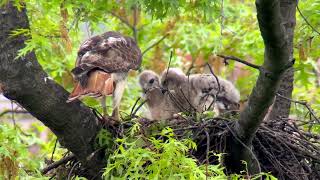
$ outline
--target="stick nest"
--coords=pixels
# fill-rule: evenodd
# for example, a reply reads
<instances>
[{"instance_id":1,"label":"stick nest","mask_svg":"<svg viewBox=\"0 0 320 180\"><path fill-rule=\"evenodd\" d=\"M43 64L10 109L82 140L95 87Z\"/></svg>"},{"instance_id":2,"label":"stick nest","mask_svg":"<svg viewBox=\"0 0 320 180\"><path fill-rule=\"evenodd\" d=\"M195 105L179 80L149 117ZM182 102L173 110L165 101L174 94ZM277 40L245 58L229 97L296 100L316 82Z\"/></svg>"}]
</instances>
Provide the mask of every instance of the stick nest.
<instances>
[{"instance_id":1,"label":"stick nest","mask_svg":"<svg viewBox=\"0 0 320 180\"><path fill-rule=\"evenodd\" d=\"M307 130L303 130L309 122L297 124L298 120L286 119L282 120L270 121L262 123L255 136L252 143L252 152L257 158L260 164L261 171L266 172L270 172L279 179L292 179L297 180L306 179L311 180L320 179L320 136ZM236 122L237 121L224 118L216 117L217 118L205 119L200 122L196 122L189 118L177 118L166 121L167 126L172 128L178 138L192 138L198 145L197 151L191 151L190 155L197 158L199 163L205 163L208 157L207 154L208 150L217 153L227 153L227 138L231 136L234 138L235 134L232 129ZM163 124L163 122L155 121L149 121L145 119L140 119L139 122L144 130L144 131L148 129L152 126ZM217 163L216 159L210 159L210 163ZM239 141L241 140L236 137Z\"/></svg>"}]
</instances>

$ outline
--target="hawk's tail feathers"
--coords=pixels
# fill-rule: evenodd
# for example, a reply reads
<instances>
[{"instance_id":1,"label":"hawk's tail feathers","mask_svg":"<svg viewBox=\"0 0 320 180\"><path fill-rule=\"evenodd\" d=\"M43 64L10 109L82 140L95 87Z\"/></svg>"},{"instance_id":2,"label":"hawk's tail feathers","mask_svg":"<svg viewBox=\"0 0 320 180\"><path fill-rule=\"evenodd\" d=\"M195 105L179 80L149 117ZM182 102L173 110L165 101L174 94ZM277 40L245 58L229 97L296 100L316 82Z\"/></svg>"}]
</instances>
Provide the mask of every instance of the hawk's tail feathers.
<instances>
[{"instance_id":1,"label":"hawk's tail feathers","mask_svg":"<svg viewBox=\"0 0 320 180\"><path fill-rule=\"evenodd\" d=\"M112 94L114 89L113 82L112 77L111 79L111 74L100 71L99 70L91 72L88 78L88 83L84 86L82 86L80 82L77 82L73 90L69 96L67 102L71 102L84 96L90 96L95 98L103 96L107 96Z\"/></svg>"}]
</instances>

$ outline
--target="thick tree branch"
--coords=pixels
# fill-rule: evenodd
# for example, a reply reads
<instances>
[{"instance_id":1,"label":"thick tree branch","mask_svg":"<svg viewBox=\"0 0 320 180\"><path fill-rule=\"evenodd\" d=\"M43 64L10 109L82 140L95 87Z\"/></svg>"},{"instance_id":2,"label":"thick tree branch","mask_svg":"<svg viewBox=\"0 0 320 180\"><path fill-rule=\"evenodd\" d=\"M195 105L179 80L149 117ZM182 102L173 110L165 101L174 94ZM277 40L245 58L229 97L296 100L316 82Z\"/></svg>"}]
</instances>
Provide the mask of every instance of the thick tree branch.
<instances>
[{"instance_id":1,"label":"thick tree branch","mask_svg":"<svg viewBox=\"0 0 320 180\"><path fill-rule=\"evenodd\" d=\"M265 46L264 62L257 81L248 100L248 104L240 114L240 119L235 125L234 130L236 134L245 145L251 147L252 140L258 128L266 114L269 107L272 103L284 71L288 68L289 50L284 27L281 21L280 6L279 0L256 0L257 16L261 33ZM230 156L227 160L227 163L233 163L234 171L239 171L243 165L238 161L246 159L250 173L257 173L258 171L257 162L254 162L254 159L248 150L242 145L236 139L232 138L230 144L232 147L230 151Z\"/></svg>"},{"instance_id":2,"label":"thick tree branch","mask_svg":"<svg viewBox=\"0 0 320 180\"><path fill-rule=\"evenodd\" d=\"M23 48L26 37L21 36L11 37L9 35L12 30L23 28L29 28L28 21L25 8L19 11L9 3L0 9L0 24L1 28L0 35L0 82L4 96L17 102L48 127L56 134L61 144L68 149L81 161L83 165L89 169L89 176L95 176L100 170L103 165L102 160L97 157L88 158L94 151L93 142L97 133L100 129L95 116L90 109L86 107L79 101L72 103L66 103L69 93L59 85L49 78L37 61L35 54L32 52L23 57L15 59L19 50Z\"/></svg>"},{"instance_id":3,"label":"thick tree branch","mask_svg":"<svg viewBox=\"0 0 320 180\"><path fill-rule=\"evenodd\" d=\"M279 0L280 2L281 21L285 28L285 34L288 45L289 57L286 61L291 61L293 58L293 42L294 30L296 22L296 14L297 0ZM273 119L278 119L285 118L289 117L291 103L287 101L283 101L283 99L276 97L271 110L269 114L268 115L268 119L272 120ZM279 87L277 93L288 98L292 97L293 86L294 76L294 71L293 67L284 73L284 74Z\"/></svg>"},{"instance_id":4,"label":"thick tree branch","mask_svg":"<svg viewBox=\"0 0 320 180\"><path fill-rule=\"evenodd\" d=\"M284 26L281 23L280 4L278 0L256 0L257 14L259 25L265 46L265 52L263 68L270 74L268 76L266 73L260 72L258 79L248 101L248 105L240 115L238 130L240 136L250 142L258 127L265 115L274 98L284 69L283 68L287 66L289 55L288 44L286 39Z\"/></svg>"},{"instance_id":5,"label":"thick tree branch","mask_svg":"<svg viewBox=\"0 0 320 180\"><path fill-rule=\"evenodd\" d=\"M75 159L75 158L74 154L72 154L70 155L65 157L55 162L54 162L46 167L42 170L41 171L42 174L45 174L51 170L56 168L63 164L65 164L70 161L74 159Z\"/></svg>"}]
</instances>

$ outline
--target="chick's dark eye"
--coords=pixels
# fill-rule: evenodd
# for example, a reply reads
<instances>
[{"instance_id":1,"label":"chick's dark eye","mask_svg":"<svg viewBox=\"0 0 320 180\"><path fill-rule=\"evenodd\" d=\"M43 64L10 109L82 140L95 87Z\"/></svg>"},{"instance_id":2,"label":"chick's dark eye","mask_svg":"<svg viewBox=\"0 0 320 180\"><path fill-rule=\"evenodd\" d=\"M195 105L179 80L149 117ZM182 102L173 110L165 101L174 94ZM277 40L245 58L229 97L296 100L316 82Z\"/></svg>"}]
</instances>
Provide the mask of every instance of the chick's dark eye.
<instances>
[{"instance_id":1,"label":"chick's dark eye","mask_svg":"<svg viewBox=\"0 0 320 180\"><path fill-rule=\"evenodd\" d=\"M211 87L207 90L210 91L214 88Z\"/></svg>"},{"instance_id":2,"label":"chick's dark eye","mask_svg":"<svg viewBox=\"0 0 320 180\"><path fill-rule=\"evenodd\" d=\"M154 83L154 79L152 79L150 80L149 81L150 84Z\"/></svg>"},{"instance_id":3,"label":"chick's dark eye","mask_svg":"<svg viewBox=\"0 0 320 180\"><path fill-rule=\"evenodd\" d=\"M167 85L167 81L165 80L163 83L163 85Z\"/></svg>"}]
</instances>

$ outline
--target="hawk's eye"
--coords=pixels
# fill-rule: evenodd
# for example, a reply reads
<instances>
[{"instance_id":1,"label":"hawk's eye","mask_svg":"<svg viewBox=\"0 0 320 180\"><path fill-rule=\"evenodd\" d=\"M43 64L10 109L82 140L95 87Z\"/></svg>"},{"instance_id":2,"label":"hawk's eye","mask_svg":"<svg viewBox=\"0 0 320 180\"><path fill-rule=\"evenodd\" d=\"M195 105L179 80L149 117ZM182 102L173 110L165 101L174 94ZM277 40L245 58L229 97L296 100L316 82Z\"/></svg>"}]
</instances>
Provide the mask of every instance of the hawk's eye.
<instances>
[{"instance_id":1,"label":"hawk's eye","mask_svg":"<svg viewBox=\"0 0 320 180\"><path fill-rule=\"evenodd\" d=\"M148 81L150 82L148 83L153 84L154 83L154 79L152 79Z\"/></svg>"}]
</instances>

